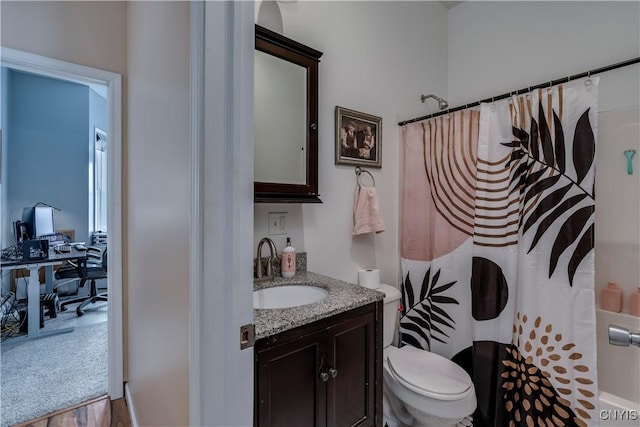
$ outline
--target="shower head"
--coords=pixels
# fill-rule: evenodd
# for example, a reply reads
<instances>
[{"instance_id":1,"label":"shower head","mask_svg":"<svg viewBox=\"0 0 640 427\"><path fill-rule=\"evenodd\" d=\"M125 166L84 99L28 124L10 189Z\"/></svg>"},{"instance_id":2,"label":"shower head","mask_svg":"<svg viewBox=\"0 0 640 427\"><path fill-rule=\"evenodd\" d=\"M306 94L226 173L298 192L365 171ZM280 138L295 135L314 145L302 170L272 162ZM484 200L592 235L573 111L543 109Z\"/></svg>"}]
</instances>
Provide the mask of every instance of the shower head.
<instances>
[{"instance_id":1,"label":"shower head","mask_svg":"<svg viewBox=\"0 0 640 427\"><path fill-rule=\"evenodd\" d=\"M438 101L438 106L440 110L444 110L448 108L448 102L441 98L435 95L431 94L427 95L421 95L421 101L424 103L426 99L431 98L433 98Z\"/></svg>"}]
</instances>

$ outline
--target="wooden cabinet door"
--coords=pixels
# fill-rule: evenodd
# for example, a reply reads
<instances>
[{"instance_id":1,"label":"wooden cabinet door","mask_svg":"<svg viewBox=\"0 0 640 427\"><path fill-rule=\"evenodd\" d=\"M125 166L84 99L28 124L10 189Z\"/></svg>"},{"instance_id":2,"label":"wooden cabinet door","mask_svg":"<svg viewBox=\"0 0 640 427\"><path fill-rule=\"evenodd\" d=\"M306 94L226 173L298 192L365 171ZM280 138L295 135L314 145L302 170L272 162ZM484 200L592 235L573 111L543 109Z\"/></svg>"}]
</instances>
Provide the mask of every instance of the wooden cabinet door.
<instances>
[{"instance_id":1,"label":"wooden cabinet door","mask_svg":"<svg viewBox=\"0 0 640 427\"><path fill-rule=\"evenodd\" d=\"M327 328L327 365L325 369L330 375L327 385L327 427L374 426L375 402L374 392L375 388L375 313L372 311Z\"/></svg>"},{"instance_id":2,"label":"wooden cabinet door","mask_svg":"<svg viewBox=\"0 0 640 427\"><path fill-rule=\"evenodd\" d=\"M256 382L256 410L255 421L259 427L322 427L326 425L326 383L321 378L325 354L325 331L321 330L263 350L257 349Z\"/></svg>"}]
</instances>

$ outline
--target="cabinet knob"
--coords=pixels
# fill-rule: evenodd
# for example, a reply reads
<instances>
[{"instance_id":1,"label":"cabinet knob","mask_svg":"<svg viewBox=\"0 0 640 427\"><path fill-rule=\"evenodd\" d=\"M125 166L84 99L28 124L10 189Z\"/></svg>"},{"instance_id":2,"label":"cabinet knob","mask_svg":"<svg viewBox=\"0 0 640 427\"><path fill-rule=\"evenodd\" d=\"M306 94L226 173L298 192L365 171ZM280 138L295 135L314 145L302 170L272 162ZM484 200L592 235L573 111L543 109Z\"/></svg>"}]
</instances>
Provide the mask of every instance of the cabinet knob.
<instances>
[{"instance_id":1,"label":"cabinet knob","mask_svg":"<svg viewBox=\"0 0 640 427\"><path fill-rule=\"evenodd\" d=\"M325 372L321 372L319 375L320 379L324 382L328 381L330 375Z\"/></svg>"},{"instance_id":2,"label":"cabinet knob","mask_svg":"<svg viewBox=\"0 0 640 427\"><path fill-rule=\"evenodd\" d=\"M330 368L328 372L331 377L334 378L338 375L338 373L337 369L333 368Z\"/></svg>"},{"instance_id":3,"label":"cabinet knob","mask_svg":"<svg viewBox=\"0 0 640 427\"><path fill-rule=\"evenodd\" d=\"M317 125L316 123L312 123L310 126L310 127L312 130L316 130L317 129Z\"/></svg>"}]
</instances>

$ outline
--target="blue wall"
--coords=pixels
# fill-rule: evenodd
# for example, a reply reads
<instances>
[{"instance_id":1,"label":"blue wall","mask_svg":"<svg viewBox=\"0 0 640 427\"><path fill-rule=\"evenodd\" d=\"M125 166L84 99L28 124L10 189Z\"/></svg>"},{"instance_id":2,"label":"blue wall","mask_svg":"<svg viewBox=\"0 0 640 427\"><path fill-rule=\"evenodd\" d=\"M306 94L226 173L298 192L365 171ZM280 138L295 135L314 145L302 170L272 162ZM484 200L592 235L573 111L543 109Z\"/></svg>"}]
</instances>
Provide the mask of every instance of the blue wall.
<instances>
[{"instance_id":1,"label":"blue wall","mask_svg":"<svg viewBox=\"0 0 640 427\"><path fill-rule=\"evenodd\" d=\"M77 241L88 241L88 211L90 142L93 130L90 126L90 89L86 86L11 70L8 103L9 115L7 124L10 135L8 142L8 209L2 211L8 214L9 223L21 218L22 207L44 202L62 210L54 213L57 229L74 229Z\"/></svg>"},{"instance_id":2,"label":"blue wall","mask_svg":"<svg viewBox=\"0 0 640 427\"><path fill-rule=\"evenodd\" d=\"M91 141L93 141L93 132L94 126L96 126L108 133L107 106L107 102L105 98L104 98L92 89L89 89L90 103L90 121L89 123L91 135L92 136Z\"/></svg>"}]
</instances>

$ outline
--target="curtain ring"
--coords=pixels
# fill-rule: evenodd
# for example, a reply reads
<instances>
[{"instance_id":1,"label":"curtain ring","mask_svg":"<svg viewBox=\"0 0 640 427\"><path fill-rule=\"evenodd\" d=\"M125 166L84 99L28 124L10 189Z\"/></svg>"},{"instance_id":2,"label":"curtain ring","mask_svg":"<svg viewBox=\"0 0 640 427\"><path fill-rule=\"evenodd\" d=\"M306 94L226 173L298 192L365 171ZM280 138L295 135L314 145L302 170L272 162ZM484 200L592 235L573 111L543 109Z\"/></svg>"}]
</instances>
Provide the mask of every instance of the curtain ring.
<instances>
[{"instance_id":1,"label":"curtain ring","mask_svg":"<svg viewBox=\"0 0 640 427\"><path fill-rule=\"evenodd\" d=\"M591 77L591 72L589 69L588 73L587 80L585 80L584 85L588 87L592 86L593 83Z\"/></svg>"},{"instance_id":2,"label":"curtain ring","mask_svg":"<svg viewBox=\"0 0 640 427\"><path fill-rule=\"evenodd\" d=\"M491 111L494 112L495 112L496 108L495 103L495 99L496 98L492 97L491 102L492 102L491 107Z\"/></svg>"}]
</instances>

